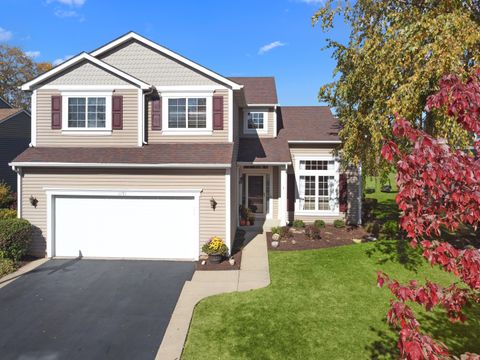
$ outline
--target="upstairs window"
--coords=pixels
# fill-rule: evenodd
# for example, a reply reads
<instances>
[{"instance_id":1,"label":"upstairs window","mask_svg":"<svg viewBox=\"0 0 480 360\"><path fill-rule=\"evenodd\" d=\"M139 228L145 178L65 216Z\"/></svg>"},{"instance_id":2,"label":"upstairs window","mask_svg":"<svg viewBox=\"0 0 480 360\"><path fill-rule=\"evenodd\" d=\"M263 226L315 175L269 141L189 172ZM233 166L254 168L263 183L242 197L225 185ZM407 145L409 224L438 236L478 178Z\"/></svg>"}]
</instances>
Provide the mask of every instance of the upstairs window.
<instances>
[{"instance_id":1,"label":"upstairs window","mask_svg":"<svg viewBox=\"0 0 480 360\"><path fill-rule=\"evenodd\" d=\"M168 128L173 129L207 129L207 102L206 98L168 98Z\"/></svg>"},{"instance_id":2,"label":"upstairs window","mask_svg":"<svg viewBox=\"0 0 480 360\"><path fill-rule=\"evenodd\" d=\"M262 112L250 112L248 113L247 122L247 128L250 129L264 129L264 113Z\"/></svg>"},{"instance_id":3,"label":"upstairs window","mask_svg":"<svg viewBox=\"0 0 480 360\"><path fill-rule=\"evenodd\" d=\"M106 128L106 97L70 97L68 100L68 128Z\"/></svg>"}]
</instances>

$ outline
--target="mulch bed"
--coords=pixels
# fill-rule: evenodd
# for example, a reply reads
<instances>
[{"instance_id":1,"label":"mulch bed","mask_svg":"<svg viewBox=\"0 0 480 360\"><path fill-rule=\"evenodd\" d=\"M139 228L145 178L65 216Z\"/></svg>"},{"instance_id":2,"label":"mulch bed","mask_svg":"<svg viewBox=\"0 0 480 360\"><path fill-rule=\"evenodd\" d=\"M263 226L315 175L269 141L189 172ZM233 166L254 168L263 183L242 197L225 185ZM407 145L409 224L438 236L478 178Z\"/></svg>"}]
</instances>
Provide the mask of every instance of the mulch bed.
<instances>
[{"instance_id":1,"label":"mulch bed","mask_svg":"<svg viewBox=\"0 0 480 360\"><path fill-rule=\"evenodd\" d=\"M292 229L294 236L292 239L286 240L281 239L279 247L275 248L271 247L272 236L272 232L267 232L266 236L268 248L269 250L276 251L307 250L334 247L353 244L353 239L362 239L364 242L370 234L361 227L356 227L336 228L332 225L326 225L326 227L321 230L321 240L310 240L304 235L303 230L298 230ZM295 239L295 243L291 242Z\"/></svg>"},{"instance_id":2,"label":"mulch bed","mask_svg":"<svg viewBox=\"0 0 480 360\"><path fill-rule=\"evenodd\" d=\"M238 270L240 269L242 254L242 252L243 251L239 250L233 254L233 258L235 259L235 263L232 267L229 262L229 258L228 257L224 259L221 263L217 264L213 264L209 263L208 259L202 259L196 262L196 270L202 270L206 271L217 270ZM202 264L203 260L207 261L206 262L203 266Z\"/></svg>"}]
</instances>

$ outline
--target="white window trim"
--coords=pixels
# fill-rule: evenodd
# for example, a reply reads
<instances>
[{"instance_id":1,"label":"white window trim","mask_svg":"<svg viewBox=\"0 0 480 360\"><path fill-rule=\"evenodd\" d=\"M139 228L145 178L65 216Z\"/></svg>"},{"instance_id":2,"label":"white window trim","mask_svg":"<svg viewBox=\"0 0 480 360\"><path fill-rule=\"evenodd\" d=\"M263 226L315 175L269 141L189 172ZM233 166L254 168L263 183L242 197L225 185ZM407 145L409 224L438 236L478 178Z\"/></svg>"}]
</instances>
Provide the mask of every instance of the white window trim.
<instances>
[{"instance_id":1,"label":"white window trim","mask_svg":"<svg viewBox=\"0 0 480 360\"><path fill-rule=\"evenodd\" d=\"M112 91L69 91L61 93L62 99L62 134L71 135L111 135L112 131ZM68 99L74 97L83 97L87 98L92 97L105 97L106 99L105 103L106 109L106 119L105 117L106 124L105 128L68 128ZM88 107L88 100L86 105ZM86 122L88 121L86 117Z\"/></svg>"},{"instance_id":2,"label":"white window trim","mask_svg":"<svg viewBox=\"0 0 480 360\"><path fill-rule=\"evenodd\" d=\"M244 109L243 114L243 133L246 134L267 134L268 132L268 109ZM248 113L263 113L264 119L264 125L263 129L249 129L248 126Z\"/></svg>"},{"instance_id":3,"label":"white window trim","mask_svg":"<svg viewBox=\"0 0 480 360\"><path fill-rule=\"evenodd\" d=\"M192 92L161 92L162 102L162 135L178 135L182 136L193 135L197 136L202 135L212 135L213 131L213 91L209 90L210 91ZM188 98L206 98L206 128L168 128L168 107L169 99L177 99L179 98L186 98L188 107ZM188 124L188 118L186 120Z\"/></svg>"},{"instance_id":4,"label":"white window trim","mask_svg":"<svg viewBox=\"0 0 480 360\"><path fill-rule=\"evenodd\" d=\"M328 215L336 216L340 214L339 207L339 170L339 159L331 156L303 156L295 159L295 172L296 184L300 184L300 176L333 176L337 190L337 201L334 210L304 210L300 208L300 195L297 187L295 198L295 214L302 215ZM334 170L300 170L300 162L305 160L334 161ZM318 193L317 179L315 182L315 207L318 207Z\"/></svg>"}]
</instances>

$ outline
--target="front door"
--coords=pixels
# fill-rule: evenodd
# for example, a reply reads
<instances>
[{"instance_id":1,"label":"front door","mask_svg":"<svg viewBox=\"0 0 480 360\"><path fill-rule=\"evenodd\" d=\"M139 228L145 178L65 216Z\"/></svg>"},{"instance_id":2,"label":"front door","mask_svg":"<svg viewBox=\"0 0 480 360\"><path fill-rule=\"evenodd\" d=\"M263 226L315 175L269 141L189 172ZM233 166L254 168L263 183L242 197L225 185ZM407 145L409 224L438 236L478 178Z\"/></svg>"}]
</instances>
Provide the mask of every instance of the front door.
<instances>
[{"instance_id":1,"label":"front door","mask_svg":"<svg viewBox=\"0 0 480 360\"><path fill-rule=\"evenodd\" d=\"M250 210L257 215L261 215L265 214L265 186L264 175L247 175L247 205Z\"/></svg>"}]
</instances>

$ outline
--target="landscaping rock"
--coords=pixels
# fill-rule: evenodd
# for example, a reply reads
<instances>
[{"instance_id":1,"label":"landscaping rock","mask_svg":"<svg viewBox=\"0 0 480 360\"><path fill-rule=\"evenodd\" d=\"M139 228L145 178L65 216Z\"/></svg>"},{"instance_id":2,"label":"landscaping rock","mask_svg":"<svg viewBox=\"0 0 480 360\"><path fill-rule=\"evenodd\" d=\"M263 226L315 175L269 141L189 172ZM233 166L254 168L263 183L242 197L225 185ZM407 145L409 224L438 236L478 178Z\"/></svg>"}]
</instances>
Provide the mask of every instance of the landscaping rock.
<instances>
[{"instance_id":1,"label":"landscaping rock","mask_svg":"<svg viewBox=\"0 0 480 360\"><path fill-rule=\"evenodd\" d=\"M362 243L362 239L357 239L355 238L351 240L356 244L358 244Z\"/></svg>"},{"instance_id":2,"label":"landscaping rock","mask_svg":"<svg viewBox=\"0 0 480 360\"><path fill-rule=\"evenodd\" d=\"M280 239L280 235L278 234L273 234L272 236L272 240L275 241L281 240Z\"/></svg>"}]
</instances>

